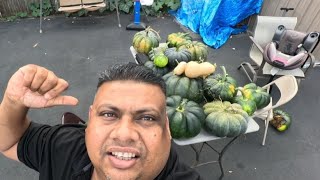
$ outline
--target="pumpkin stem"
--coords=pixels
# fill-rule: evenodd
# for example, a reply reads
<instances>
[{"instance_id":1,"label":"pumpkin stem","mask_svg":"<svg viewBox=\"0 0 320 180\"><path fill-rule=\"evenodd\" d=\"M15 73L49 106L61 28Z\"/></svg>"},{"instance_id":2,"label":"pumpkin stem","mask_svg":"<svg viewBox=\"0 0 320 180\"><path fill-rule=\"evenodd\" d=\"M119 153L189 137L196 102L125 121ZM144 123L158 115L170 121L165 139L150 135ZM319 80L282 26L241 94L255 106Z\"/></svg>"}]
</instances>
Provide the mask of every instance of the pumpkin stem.
<instances>
[{"instance_id":1,"label":"pumpkin stem","mask_svg":"<svg viewBox=\"0 0 320 180\"><path fill-rule=\"evenodd\" d=\"M153 29L149 26L146 28L147 35L149 31L154 32L157 36L160 41L161 39L161 38L158 32Z\"/></svg>"},{"instance_id":2,"label":"pumpkin stem","mask_svg":"<svg viewBox=\"0 0 320 180\"><path fill-rule=\"evenodd\" d=\"M185 108L184 108L188 100L187 99L183 99L179 106L176 108L176 111L180 112L184 112Z\"/></svg>"},{"instance_id":3,"label":"pumpkin stem","mask_svg":"<svg viewBox=\"0 0 320 180\"><path fill-rule=\"evenodd\" d=\"M221 68L223 72L222 81L226 81L225 80L228 75L224 66L220 66L220 68Z\"/></svg>"}]
</instances>

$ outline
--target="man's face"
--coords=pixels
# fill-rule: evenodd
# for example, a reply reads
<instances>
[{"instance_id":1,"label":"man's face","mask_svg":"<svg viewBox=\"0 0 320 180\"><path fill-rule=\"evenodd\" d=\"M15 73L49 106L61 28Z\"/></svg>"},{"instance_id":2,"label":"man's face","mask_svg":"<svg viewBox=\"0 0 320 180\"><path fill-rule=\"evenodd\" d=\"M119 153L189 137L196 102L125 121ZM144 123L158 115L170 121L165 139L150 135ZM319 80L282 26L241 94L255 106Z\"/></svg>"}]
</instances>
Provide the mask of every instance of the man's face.
<instances>
[{"instance_id":1,"label":"man's face","mask_svg":"<svg viewBox=\"0 0 320 180\"><path fill-rule=\"evenodd\" d=\"M95 170L93 176L100 179L116 179L114 180L144 179L148 180L153 179L159 174L164 167L168 159L171 143L171 139L166 111L166 107L165 96L159 87L144 83L139 83L132 81L114 81L103 84L98 90L92 106L90 107L89 116L89 122L86 131L86 144L89 156L93 164Z\"/></svg>"}]
</instances>

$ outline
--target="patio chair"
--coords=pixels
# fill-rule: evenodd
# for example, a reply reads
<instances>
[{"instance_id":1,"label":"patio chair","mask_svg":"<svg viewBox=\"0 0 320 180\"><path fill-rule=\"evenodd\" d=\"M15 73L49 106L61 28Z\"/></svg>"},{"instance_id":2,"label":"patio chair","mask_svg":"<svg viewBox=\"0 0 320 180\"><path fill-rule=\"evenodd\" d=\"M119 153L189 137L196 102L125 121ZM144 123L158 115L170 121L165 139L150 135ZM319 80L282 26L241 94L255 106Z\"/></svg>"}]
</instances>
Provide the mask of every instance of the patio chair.
<instances>
[{"instance_id":1,"label":"patio chair","mask_svg":"<svg viewBox=\"0 0 320 180\"><path fill-rule=\"evenodd\" d=\"M118 26L121 27L120 18L119 16L118 3L119 0L55 0L55 4L56 10L60 12L64 12L71 13L76 12L82 9L84 9L88 11L95 11L101 8L107 7L106 6L107 1L109 1L111 5L111 2L114 1L115 3L117 14L118 22ZM42 4L43 6L42 0L40 0L40 33L42 33Z\"/></svg>"},{"instance_id":2,"label":"patio chair","mask_svg":"<svg viewBox=\"0 0 320 180\"><path fill-rule=\"evenodd\" d=\"M261 109L256 111L252 116L252 118L258 118L264 120L265 126L264 134L262 142L262 145L265 145L266 138L269 124L270 120L272 120L273 116L273 111L274 109L287 103L297 94L298 90L298 85L295 77L291 75L284 75L262 87L262 88L267 90L269 92L270 89L272 85L275 85L278 89L280 93L280 97L276 99L272 97L271 97L269 105L264 108Z\"/></svg>"},{"instance_id":3,"label":"patio chair","mask_svg":"<svg viewBox=\"0 0 320 180\"><path fill-rule=\"evenodd\" d=\"M265 48L267 44L271 42L276 29L281 25L283 25L289 29L294 29L297 23L297 17L285 17L263 16L257 16L257 19L254 31L252 36L250 36L250 39L253 43L249 52L249 56L253 62L253 64L246 62L242 62L238 68L239 69L243 69L246 75L251 82L256 82L258 78L271 78L272 76L270 73L272 66L265 62L263 58L264 47ZM285 71L282 71L277 74L284 74ZM288 74L296 74L298 73L292 72Z\"/></svg>"},{"instance_id":4,"label":"patio chair","mask_svg":"<svg viewBox=\"0 0 320 180\"><path fill-rule=\"evenodd\" d=\"M66 112L62 115L61 120L61 124L86 124L86 122L79 117L73 113L69 112Z\"/></svg>"}]
</instances>

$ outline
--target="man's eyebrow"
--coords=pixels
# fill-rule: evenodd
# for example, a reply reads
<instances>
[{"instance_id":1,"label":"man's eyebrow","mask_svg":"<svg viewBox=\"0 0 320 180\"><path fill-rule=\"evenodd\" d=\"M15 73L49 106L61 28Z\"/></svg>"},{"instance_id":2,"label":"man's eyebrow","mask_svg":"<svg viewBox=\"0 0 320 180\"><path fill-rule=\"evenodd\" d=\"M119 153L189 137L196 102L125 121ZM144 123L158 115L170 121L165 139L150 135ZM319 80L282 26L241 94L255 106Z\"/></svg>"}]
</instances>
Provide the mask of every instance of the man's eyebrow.
<instances>
[{"instance_id":1,"label":"man's eyebrow","mask_svg":"<svg viewBox=\"0 0 320 180\"><path fill-rule=\"evenodd\" d=\"M116 107L116 106L109 104L102 104L97 106L97 110L104 109L102 108L106 108L116 111L120 111L119 108Z\"/></svg>"}]
</instances>

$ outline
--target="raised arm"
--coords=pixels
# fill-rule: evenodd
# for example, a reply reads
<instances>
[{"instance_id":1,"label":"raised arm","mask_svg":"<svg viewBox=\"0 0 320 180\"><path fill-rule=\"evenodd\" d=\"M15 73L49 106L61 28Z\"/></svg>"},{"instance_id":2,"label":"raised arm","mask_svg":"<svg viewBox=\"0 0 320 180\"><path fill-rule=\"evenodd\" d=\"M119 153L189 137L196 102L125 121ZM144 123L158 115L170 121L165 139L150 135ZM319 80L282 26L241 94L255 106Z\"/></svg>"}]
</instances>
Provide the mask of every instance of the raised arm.
<instances>
[{"instance_id":1,"label":"raised arm","mask_svg":"<svg viewBox=\"0 0 320 180\"><path fill-rule=\"evenodd\" d=\"M27 65L22 67L16 72L12 76L9 81L0 106L0 152L9 158L16 160L18 160L17 155L17 145L20 139L28 127L30 123L27 117L28 108L43 108L61 105L75 105L79 102L77 99L71 96L62 96L61 93L68 88L68 83L64 80L58 77L51 71L36 65Z\"/></svg>"}]
</instances>

